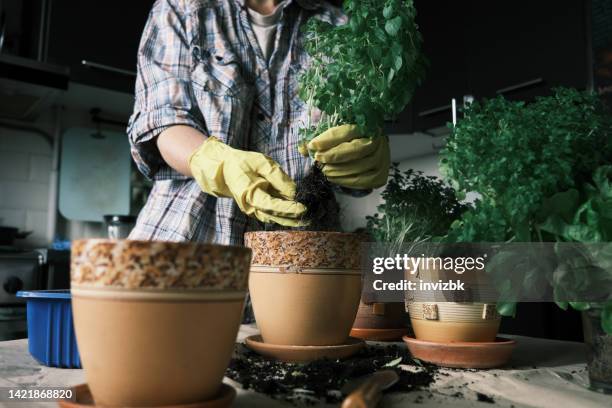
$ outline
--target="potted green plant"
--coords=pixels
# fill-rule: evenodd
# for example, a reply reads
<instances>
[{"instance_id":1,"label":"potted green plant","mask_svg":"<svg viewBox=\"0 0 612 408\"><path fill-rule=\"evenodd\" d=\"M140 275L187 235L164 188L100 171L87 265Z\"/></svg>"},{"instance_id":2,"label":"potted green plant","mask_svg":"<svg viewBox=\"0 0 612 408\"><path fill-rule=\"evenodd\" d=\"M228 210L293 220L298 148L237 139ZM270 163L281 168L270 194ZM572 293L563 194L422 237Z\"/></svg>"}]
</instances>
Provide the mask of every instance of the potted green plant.
<instances>
[{"instance_id":1,"label":"potted green plant","mask_svg":"<svg viewBox=\"0 0 612 408\"><path fill-rule=\"evenodd\" d=\"M435 176L426 176L421 172L410 169L402 172L397 165L393 165L391 177L382 195L383 203L377 207L378 213L367 217L367 230L374 240L387 246L386 250L390 256L401 253L410 253L421 244L437 240L447 232L450 226L468 207L460 203L453 189ZM402 314L393 313L398 306L391 303L384 310L388 312L376 315L376 304L370 306L371 311L362 306L355 323L355 328L386 329L406 327ZM444 332L452 337L452 330L441 331L436 328L447 324L439 319L429 320L423 317L421 312L425 305L429 306L431 302L420 302L412 300L406 303L406 309L411 309L410 318L417 338L428 340L437 339L434 334ZM443 307L454 307L450 304ZM366 304L368 299L363 299Z\"/></svg>"},{"instance_id":2,"label":"potted green plant","mask_svg":"<svg viewBox=\"0 0 612 408\"><path fill-rule=\"evenodd\" d=\"M360 259L355 254L364 238L361 234L341 233L337 222L339 209L331 186L315 163L311 173L298 182L296 199L308 207L305 217L309 224L306 231L258 231L247 233L244 240L254 251L250 288L255 317L261 329L264 342L286 345L324 346L338 344L346 341L356 313L361 293ZM346 0L343 7L349 18L345 25L335 26L316 18L309 19L303 30L304 42L312 61L300 77L299 97L308 105L310 119L313 110L318 109L322 118L315 123L307 123L302 131L302 147L313 138L331 127L343 124L356 124L364 134L381 137L384 120L395 118L405 107L424 74L424 62L421 53L421 38L414 20L416 14L412 0L360 1Z\"/></svg>"},{"instance_id":3,"label":"potted green plant","mask_svg":"<svg viewBox=\"0 0 612 408\"><path fill-rule=\"evenodd\" d=\"M245 245L253 250L253 257L249 285L255 316L264 342L275 345L301 346L329 346L346 344L357 310L362 288L360 262L360 257L355 255L367 237L360 234L335 232L303 231L257 231L245 233Z\"/></svg>"},{"instance_id":4,"label":"potted green plant","mask_svg":"<svg viewBox=\"0 0 612 408\"><path fill-rule=\"evenodd\" d=\"M588 359L591 388L612 394L612 187L612 165L603 165L594 170L591 182L587 182L577 188L573 188L556 194L546 200L546 216L535 225L542 236L553 236L555 241L563 244L554 245L555 261L547 271L545 277L552 287L557 305L565 310L570 307L583 312L583 318L585 341L588 347Z\"/></svg>"},{"instance_id":5,"label":"potted green plant","mask_svg":"<svg viewBox=\"0 0 612 408\"><path fill-rule=\"evenodd\" d=\"M309 66L299 77L299 96L308 108L307 121L301 130L300 151L306 154L308 142L331 128L342 125L356 125L361 133L373 137L383 137L384 121L396 119L410 101L416 88L424 79L427 62L421 51L422 38L415 21L416 11L412 0L344 0L343 9L349 18L347 24L335 26L316 18L309 20L303 30L305 47L311 59ZM334 190L315 162L311 170L298 185L296 198L308 208L306 215L314 229L332 229L340 226L329 225L330 220L335 219L339 210L333 194Z\"/></svg>"},{"instance_id":6,"label":"potted green plant","mask_svg":"<svg viewBox=\"0 0 612 408\"><path fill-rule=\"evenodd\" d=\"M610 205L610 169L612 148L610 116L596 95L558 87L551 96L541 97L530 103L509 101L501 97L481 103L475 102L466 109L464 118L454 128L442 153L441 171L460 193L477 192L479 196L474 205L452 226L447 238L455 242L539 242L548 243L565 242L589 244L609 241L612 236ZM551 244L545 246L551 255L535 260L528 268L524 262L515 267L510 278L505 261L512 257L498 256L492 260L489 270L503 300L498 303L498 311L503 315L514 315L516 302L526 295L539 291L552 290L558 305L564 308L571 306L580 310L590 310L596 326L600 328L591 344L592 349L607 347L608 353L594 352L596 361L590 367L605 367L607 377L594 380L610 385L610 336L612 332L610 292L596 299L593 295L601 285L612 281L612 270L606 265L596 265L592 262L586 267L577 268L575 263L585 259L584 251L603 250L597 247ZM606 262L607 254L597 253L597 262ZM535 253L520 254L523 259ZM579 301L587 298L597 300L593 302Z\"/></svg>"}]
</instances>

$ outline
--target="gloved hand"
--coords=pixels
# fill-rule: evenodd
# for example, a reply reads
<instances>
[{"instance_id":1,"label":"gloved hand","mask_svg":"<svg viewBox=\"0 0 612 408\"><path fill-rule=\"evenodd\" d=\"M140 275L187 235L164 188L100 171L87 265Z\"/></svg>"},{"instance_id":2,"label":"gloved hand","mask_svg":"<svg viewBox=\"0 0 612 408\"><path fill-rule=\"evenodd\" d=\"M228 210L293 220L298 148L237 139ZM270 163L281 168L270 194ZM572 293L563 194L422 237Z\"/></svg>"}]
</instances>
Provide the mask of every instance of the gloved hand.
<instances>
[{"instance_id":1,"label":"gloved hand","mask_svg":"<svg viewBox=\"0 0 612 408\"><path fill-rule=\"evenodd\" d=\"M362 136L355 125L341 125L327 130L313 139L305 146L299 146L300 153L306 156L311 155L314 160L322 164L322 171L330 182L338 185L355 189L368 189L381 187L386 184L388 178L390 163L390 154L388 140L386 136L375 137L371 138Z\"/></svg>"},{"instance_id":2,"label":"gloved hand","mask_svg":"<svg viewBox=\"0 0 612 408\"><path fill-rule=\"evenodd\" d=\"M303 225L300 219L306 210L306 206L294 201L296 185L275 161L261 153L238 150L223 143L214 137L210 137L190 156L189 165L193 176L204 192L219 197L233 197L240 209L246 214L254 217L263 222L273 222L286 226L294 227Z\"/></svg>"}]
</instances>

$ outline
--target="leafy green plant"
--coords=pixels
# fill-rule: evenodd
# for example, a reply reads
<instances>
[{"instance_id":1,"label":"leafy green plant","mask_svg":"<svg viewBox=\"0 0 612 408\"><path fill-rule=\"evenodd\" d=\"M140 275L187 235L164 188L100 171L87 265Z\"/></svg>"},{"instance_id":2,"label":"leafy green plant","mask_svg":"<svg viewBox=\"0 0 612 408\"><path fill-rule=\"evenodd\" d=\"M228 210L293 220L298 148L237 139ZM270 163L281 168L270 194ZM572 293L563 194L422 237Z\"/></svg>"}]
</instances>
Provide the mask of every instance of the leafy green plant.
<instances>
[{"instance_id":1,"label":"leafy green plant","mask_svg":"<svg viewBox=\"0 0 612 408\"><path fill-rule=\"evenodd\" d=\"M364 134L376 135L381 133L384 120L393 118L402 111L411 98L416 87L424 79L425 63L421 53L422 39L415 21L416 12L412 0L344 0L344 9L349 17L349 23L335 27L318 19L310 19L305 28L305 47L313 62L300 78L299 96L310 108L317 107L323 112L322 119L316 124L308 123L302 134L303 140L307 142L329 128L343 124L357 124Z\"/></svg>"},{"instance_id":2,"label":"leafy green plant","mask_svg":"<svg viewBox=\"0 0 612 408\"><path fill-rule=\"evenodd\" d=\"M419 243L429 241L435 237L445 235L452 222L456 220L467 207L458 201L453 189L438 178L431 176L426 176L421 172L410 169L404 172L400 170L397 164L393 164L390 179L382 195L384 202L377 207L377 214L367 217L367 229L374 239L378 242L389 244L394 254L403 243Z\"/></svg>"},{"instance_id":3,"label":"leafy green plant","mask_svg":"<svg viewBox=\"0 0 612 408\"><path fill-rule=\"evenodd\" d=\"M481 194L474 206L451 226L447 239L452 242L608 242L612 236L612 191L610 177L612 173L612 130L610 118L596 95L571 89L559 88L550 97L540 97L532 103L512 102L501 97L470 105L466 110L464 119L455 126L442 152L441 171L461 195L471 191ZM612 280L610 268L585 268L577 253L562 253L568 246L558 246L553 263L534 260L535 269L517 269L517 277L497 280L496 285L505 298L519 299L521 293L546 284L552 287L561 307L572 306L582 310L587 307L600 307L606 331L612 333L612 306L605 297L595 304L561 301L561 299L578 299L601 282ZM497 306L501 314L514 314L514 303L501 302ZM503 263L503 256L496 259Z\"/></svg>"},{"instance_id":4,"label":"leafy green plant","mask_svg":"<svg viewBox=\"0 0 612 408\"><path fill-rule=\"evenodd\" d=\"M548 273L547 277L553 287L556 303L565 310L570 306L578 310L601 309L602 326L606 332L612 334L612 259L612 165L602 165L595 170L591 182L585 183L577 189L573 188L556 194L546 199L536 225L540 235L562 243L578 243L573 245L556 245L555 250L558 261L553 270ZM599 300L586 302L580 299L594 299ZM581 245L587 243L592 245Z\"/></svg>"},{"instance_id":5,"label":"leafy green plant","mask_svg":"<svg viewBox=\"0 0 612 408\"><path fill-rule=\"evenodd\" d=\"M476 191L481 197L475 210L466 214L459 228L455 228L456 239L467 242L481 240L498 241L515 240L520 242L541 241L534 226L535 216L546 198L558 192L579 186L590 180L595 169L610 160L612 151L609 139L610 122L598 99L595 95L570 89L558 88L553 96L539 98L531 104L509 101L501 97L480 103L476 101L466 109L465 116L454 128L441 155L441 171L459 192ZM496 228L490 228L491 221Z\"/></svg>"},{"instance_id":6,"label":"leafy green plant","mask_svg":"<svg viewBox=\"0 0 612 408\"><path fill-rule=\"evenodd\" d=\"M540 236L552 235L556 241L601 243L606 242L612 242L612 165L604 165L595 169L592 180L581 185L577 188L570 189L555 194L545 200L538 215L536 227Z\"/></svg>"}]
</instances>

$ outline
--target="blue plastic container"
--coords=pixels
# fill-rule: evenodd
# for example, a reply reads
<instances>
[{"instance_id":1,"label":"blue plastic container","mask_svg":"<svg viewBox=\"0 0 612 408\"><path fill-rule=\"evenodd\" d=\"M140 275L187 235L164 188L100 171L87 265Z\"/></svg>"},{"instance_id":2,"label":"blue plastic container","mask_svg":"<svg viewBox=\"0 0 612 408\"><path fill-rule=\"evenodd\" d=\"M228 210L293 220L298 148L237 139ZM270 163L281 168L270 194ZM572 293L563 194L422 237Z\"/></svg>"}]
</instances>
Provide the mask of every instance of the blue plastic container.
<instances>
[{"instance_id":1,"label":"blue plastic container","mask_svg":"<svg viewBox=\"0 0 612 408\"><path fill-rule=\"evenodd\" d=\"M27 319L29 352L38 362L51 367L74 368L82 368L74 332L71 303L71 295L69 290L48 290L46 291L21 291L17 293L18 297L26 298L27 304Z\"/></svg>"}]
</instances>

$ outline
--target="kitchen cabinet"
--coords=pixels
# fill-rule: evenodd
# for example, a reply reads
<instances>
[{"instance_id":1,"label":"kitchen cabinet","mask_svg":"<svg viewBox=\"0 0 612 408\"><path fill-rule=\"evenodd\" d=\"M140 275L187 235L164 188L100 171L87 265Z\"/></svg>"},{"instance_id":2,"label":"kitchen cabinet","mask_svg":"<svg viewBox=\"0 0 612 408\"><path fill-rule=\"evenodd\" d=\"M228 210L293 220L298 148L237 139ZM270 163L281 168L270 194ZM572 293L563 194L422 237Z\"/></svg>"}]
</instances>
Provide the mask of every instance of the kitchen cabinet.
<instances>
[{"instance_id":1,"label":"kitchen cabinet","mask_svg":"<svg viewBox=\"0 0 612 408\"><path fill-rule=\"evenodd\" d=\"M394 122L387 124L386 132L391 133L410 133L414 131L422 131L435 127L443 126L446 122L451 120L451 98L465 93L468 88L467 63L466 59L467 53L463 37L465 33L465 2L446 2L442 8L441 3L424 0L415 0L415 6L417 10L416 22L423 37L423 52L429 62L424 81L417 89L411 103L407 107Z\"/></svg>"},{"instance_id":2,"label":"kitchen cabinet","mask_svg":"<svg viewBox=\"0 0 612 408\"><path fill-rule=\"evenodd\" d=\"M4 1L0 0L0 49L3 54L8 54L14 56L36 60L42 57L42 45L40 39L41 28L44 17L43 0L34 0Z\"/></svg>"},{"instance_id":3,"label":"kitchen cabinet","mask_svg":"<svg viewBox=\"0 0 612 408\"><path fill-rule=\"evenodd\" d=\"M567 1L541 0L537 1L519 0L500 0L494 2L479 0L466 3L468 9L465 39L467 43L468 80L470 92L479 97L492 97L500 93L512 99L530 99L536 95L548 94L551 88L557 86L565 86L585 89L588 71L587 64L587 46L586 9L584 1Z\"/></svg>"},{"instance_id":4,"label":"kitchen cabinet","mask_svg":"<svg viewBox=\"0 0 612 408\"><path fill-rule=\"evenodd\" d=\"M525 0L500 0L495 2L480 0L441 3L424 0L414 0L417 11L417 22L424 39L424 52L430 63L425 81L417 90L411 103L394 124L388 125L388 131L394 133L426 132L446 125L452 119L451 99L455 98L460 109L465 95L471 95L478 99L502 94L510 99L530 100L537 95L547 95L554 86L565 86L585 89L588 78L588 32L585 14L587 10L586 1L568 1L540 0L536 2Z\"/></svg>"},{"instance_id":5,"label":"kitchen cabinet","mask_svg":"<svg viewBox=\"0 0 612 408\"><path fill-rule=\"evenodd\" d=\"M135 80L137 49L148 14L153 4L153 0L132 0L128 2L117 0L80 1L76 0L52 0L51 5L48 34L47 62L69 66L72 81L133 94Z\"/></svg>"},{"instance_id":6,"label":"kitchen cabinet","mask_svg":"<svg viewBox=\"0 0 612 408\"><path fill-rule=\"evenodd\" d=\"M469 92L468 72L466 30L468 16L465 12L465 2L446 2L442 7L440 3L425 0L415 1L417 9L417 21L424 39L423 51L429 62L424 83L417 89L412 104L414 124L414 130L423 131L433 128L443 126L452 119L451 102L452 97L460 98Z\"/></svg>"}]
</instances>

